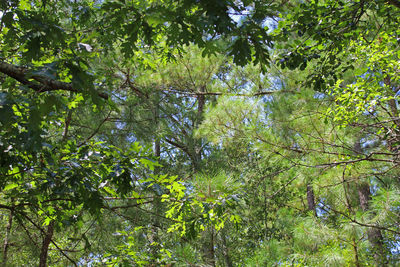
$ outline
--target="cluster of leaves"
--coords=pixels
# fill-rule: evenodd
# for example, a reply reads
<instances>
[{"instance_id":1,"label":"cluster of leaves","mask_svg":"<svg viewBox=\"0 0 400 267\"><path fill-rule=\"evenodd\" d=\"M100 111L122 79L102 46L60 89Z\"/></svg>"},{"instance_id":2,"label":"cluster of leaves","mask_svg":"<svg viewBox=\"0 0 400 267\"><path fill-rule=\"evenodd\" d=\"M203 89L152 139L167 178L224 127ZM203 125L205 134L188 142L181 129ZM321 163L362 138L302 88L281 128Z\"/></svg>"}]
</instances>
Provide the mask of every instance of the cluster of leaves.
<instances>
[{"instance_id":1,"label":"cluster of leaves","mask_svg":"<svg viewBox=\"0 0 400 267\"><path fill-rule=\"evenodd\" d=\"M384 105L397 97L398 88L396 86L399 82L398 73L400 69L399 60L400 53L398 47L398 32L389 33L385 32L372 42L367 42L364 40L355 41L350 46L350 51L355 51L349 56L355 61L360 63L360 67L353 73L358 77L353 83L345 85L343 80L338 80L330 93L335 99L337 103L332 110L332 114L334 114L335 120L347 123L355 120L364 113L372 114L378 110L380 106Z\"/></svg>"},{"instance_id":2,"label":"cluster of leaves","mask_svg":"<svg viewBox=\"0 0 400 267\"><path fill-rule=\"evenodd\" d=\"M189 194L184 193L186 187L176 182L166 187L170 190L170 195L162 195L163 202L167 202L169 208L165 215L169 218L174 218L177 222L172 224L168 230L178 232L183 236L192 239L196 237L198 232L203 231L208 227L213 226L217 232L222 229L227 221L237 224L240 223L240 217L235 213L239 200L234 187L225 188L233 185L229 183L229 178L222 174L210 177L208 181L204 177L198 178L202 183L206 182L206 192L202 192L203 185L197 183L195 186L197 193L193 192ZM213 188L220 183L226 183L220 188Z\"/></svg>"},{"instance_id":3,"label":"cluster of leaves","mask_svg":"<svg viewBox=\"0 0 400 267\"><path fill-rule=\"evenodd\" d=\"M397 228L398 214L399 117L398 98L399 94L398 1L332 1L198 0L104 1L17 1L1 1L0 36L0 207L4 224L3 263L25 264L26 259L37 257L40 266L68 264L147 265L266 265L271 263L293 265L380 265L396 261L399 235ZM16 252L26 239L30 245L19 253L7 253L7 249Z\"/></svg>"}]
</instances>

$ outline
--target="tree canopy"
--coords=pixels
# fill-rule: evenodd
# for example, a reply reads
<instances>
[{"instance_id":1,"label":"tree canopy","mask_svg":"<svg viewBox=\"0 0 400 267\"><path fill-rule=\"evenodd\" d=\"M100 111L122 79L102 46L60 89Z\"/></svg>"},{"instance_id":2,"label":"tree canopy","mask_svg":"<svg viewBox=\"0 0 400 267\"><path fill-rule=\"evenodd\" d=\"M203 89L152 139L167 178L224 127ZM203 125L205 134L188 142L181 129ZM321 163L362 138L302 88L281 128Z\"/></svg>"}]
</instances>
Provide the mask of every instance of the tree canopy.
<instances>
[{"instance_id":1,"label":"tree canopy","mask_svg":"<svg viewBox=\"0 0 400 267\"><path fill-rule=\"evenodd\" d=\"M395 266L399 260L400 154L399 80L400 62L400 0L351 1L313 0L308 1L288 0L271 1L261 0L181 0L122 0L42 1L12 0L0 2L0 178L1 263L5 266L333 266Z\"/></svg>"}]
</instances>

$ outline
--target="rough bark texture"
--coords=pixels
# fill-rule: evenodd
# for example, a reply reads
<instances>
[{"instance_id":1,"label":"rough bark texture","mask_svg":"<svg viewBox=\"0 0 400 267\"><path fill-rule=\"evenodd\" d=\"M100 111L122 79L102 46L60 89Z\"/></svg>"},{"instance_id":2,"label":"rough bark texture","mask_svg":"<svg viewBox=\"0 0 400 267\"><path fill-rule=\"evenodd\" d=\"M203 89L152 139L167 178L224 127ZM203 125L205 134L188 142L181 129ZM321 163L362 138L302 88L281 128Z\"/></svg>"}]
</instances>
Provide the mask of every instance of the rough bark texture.
<instances>
[{"instance_id":1,"label":"rough bark texture","mask_svg":"<svg viewBox=\"0 0 400 267\"><path fill-rule=\"evenodd\" d=\"M316 211L315 198L312 186L309 183L307 186L307 197L308 209L311 211L313 211L314 215L317 216Z\"/></svg>"},{"instance_id":2,"label":"rough bark texture","mask_svg":"<svg viewBox=\"0 0 400 267\"><path fill-rule=\"evenodd\" d=\"M385 251L383 242L383 238L380 230L376 228L368 228L367 233L368 239L372 246L374 258L376 262L379 266L386 266ZM368 183L362 183L358 185L358 194L361 208L364 212L369 210L369 201L371 197L370 188Z\"/></svg>"},{"instance_id":3,"label":"rough bark texture","mask_svg":"<svg viewBox=\"0 0 400 267\"><path fill-rule=\"evenodd\" d=\"M197 116L197 122L195 126L195 127L199 125L201 123L204 111L205 101L205 96L201 94L200 94L198 95L197 96L198 105ZM204 92L204 89L202 89L201 92Z\"/></svg>"},{"instance_id":4,"label":"rough bark texture","mask_svg":"<svg viewBox=\"0 0 400 267\"><path fill-rule=\"evenodd\" d=\"M43 240L41 249L40 258L39 267L46 267L47 265L47 261L48 251L49 245L52 239L54 231L54 227L55 221L51 221L48 226L46 233Z\"/></svg>"}]
</instances>

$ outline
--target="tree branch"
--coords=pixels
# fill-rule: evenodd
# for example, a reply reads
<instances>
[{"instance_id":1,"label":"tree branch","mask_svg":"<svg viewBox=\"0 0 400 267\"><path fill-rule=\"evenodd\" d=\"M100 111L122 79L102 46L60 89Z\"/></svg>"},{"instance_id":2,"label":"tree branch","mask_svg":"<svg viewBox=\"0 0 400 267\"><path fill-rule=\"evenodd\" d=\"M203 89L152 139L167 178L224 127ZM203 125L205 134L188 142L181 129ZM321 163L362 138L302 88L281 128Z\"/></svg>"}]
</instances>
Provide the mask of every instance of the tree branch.
<instances>
[{"instance_id":1,"label":"tree branch","mask_svg":"<svg viewBox=\"0 0 400 267\"><path fill-rule=\"evenodd\" d=\"M85 144L98 133L102 125L107 121L108 121L109 117L110 116L112 111L109 111L109 113L107 115L94 131L93 131L91 135L87 137L84 141L77 146L78 147L80 147Z\"/></svg>"},{"instance_id":2,"label":"tree branch","mask_svg":"<svg viewBox=\"0 0 400 267\"><path fill-rule=\"evenodd\" d=\"M291 90L280 90L264 91L253 93L247 94L241 93L237 93L217 92L190 92L172 89L160 89L161 91L179 94L196 97L201 96L228 96L249 97L255 97L259 96L270 95L278 93L296 93L295 91Z\"/></svg>"},{"instance_id":3,"label":"tree branch","mask_svg":"<svg viewBox=\"0 0 400 267\"><path fill-rule=\"evenodd\" d=\"M80 92L79 90L73 87L71 83L62 82L55 80L39 75L34 75L32 76L28 75L29 70L7 63L3 61L0 61L0 72L1 72L34 90L39 93L49 91L55 91L60 90L74 92ZM108 95L104 93L98 93L98 96L104 99L108 99ZM35 82L29 79L35 80Z\"/></svg>"},{"instance_id":4,"label":"tree branch","mask_svg":"<svg viewBox=\"0 0 400 267\"><path fill-rule=\"evenodd\" d=\"M395 7L400 8L400 1L398 0L388 0L388 3L395 6Z\"/></svg>"}]
</instances>

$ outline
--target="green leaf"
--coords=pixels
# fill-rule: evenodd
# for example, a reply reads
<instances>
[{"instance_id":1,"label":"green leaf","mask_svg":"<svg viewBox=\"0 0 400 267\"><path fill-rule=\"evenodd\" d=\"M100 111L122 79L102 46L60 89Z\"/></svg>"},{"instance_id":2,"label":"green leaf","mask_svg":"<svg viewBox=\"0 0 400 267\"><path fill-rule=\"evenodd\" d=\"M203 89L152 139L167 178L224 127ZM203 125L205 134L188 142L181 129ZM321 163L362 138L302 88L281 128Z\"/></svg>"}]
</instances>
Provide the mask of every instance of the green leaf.
<instances>
[{"instance_id":1,"label":"green leaf","mask_svg":"<svg viewBox=\"0 0 400 267\"><path fill-rule=\"evenodd\" d=\"M57 97L53 95L48 95L50 96L46 96L43 103L40 106L40 112L42 116L48 115L51 111L53 111L55 106L59 101Z\"/></svg>"},{"instance_id":2,"label":"green leaf","mask_svg":"<svg viewBox=\"0 0 400 267\"><path fill-rule=\"evenodd\" d=\"M368 70L368 68L366 67L364 68L358 68L354 70L354 75L359 76L365 74Z\"/></svg>"},{"instance_id":3,"label":"green leaf","mask_svg":"<svg viewBox=\"0 0 400 267\"><path fill-rule=\"evenodd\" d=\"M4 187L3 191L8 191L13 189L19 186L18 184L14 183L10 184L9 184Z\"/></svg>"},{"instance_id":4,"label":"green leaf","mask_svg":"<svg viewBox=\"0 0 400 267\"><path fill-rule=\"evenodd\" d=\"M8 12L4 14L2 18L2 22L3 22L5 26L11 28L14 21L13 16L15 15L11 12Z\"/></svg>"},{"instance_id":5,"label":"green leaf","mask_svg":"<svg viewBox=\"0 0 400 267\"><path fill-rule=\"evenodd\" d=\"M46 217L42 225L43 226L48 226L52 220L52 218L50 217Z\"/></svg>"}]
</instances>

